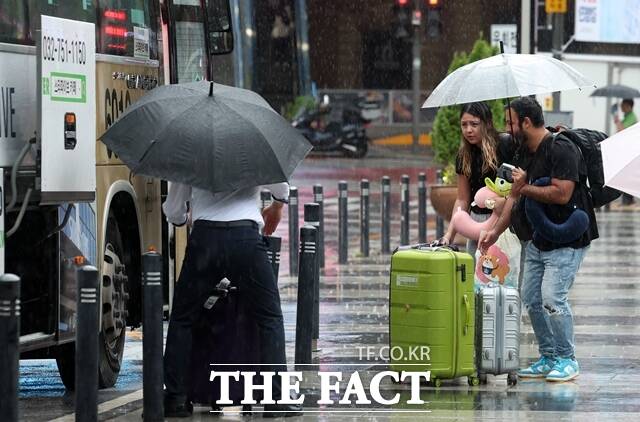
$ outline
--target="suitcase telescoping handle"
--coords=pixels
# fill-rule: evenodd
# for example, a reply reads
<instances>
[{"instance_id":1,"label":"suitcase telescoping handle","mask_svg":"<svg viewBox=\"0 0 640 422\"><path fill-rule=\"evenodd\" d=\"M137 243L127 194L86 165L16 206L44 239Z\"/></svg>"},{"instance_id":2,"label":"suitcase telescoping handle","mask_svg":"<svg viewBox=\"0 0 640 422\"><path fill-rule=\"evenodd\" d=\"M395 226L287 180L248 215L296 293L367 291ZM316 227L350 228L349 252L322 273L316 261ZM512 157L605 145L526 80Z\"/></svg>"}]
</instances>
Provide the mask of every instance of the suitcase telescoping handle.
<instances>
[{"instance_id":1,"label":"suitcase telescoping handle","mask_svg":"<svg viewBox=\"0 0 640 422\"><path fill-rule=\"evenodd\" d=\"M471 319L471 308L467 294L463 294L463 300L465 308L466 315L465 320L465 324L463 330L463 334L467 336L469 326Z\"/></svg>"}]
</instances>

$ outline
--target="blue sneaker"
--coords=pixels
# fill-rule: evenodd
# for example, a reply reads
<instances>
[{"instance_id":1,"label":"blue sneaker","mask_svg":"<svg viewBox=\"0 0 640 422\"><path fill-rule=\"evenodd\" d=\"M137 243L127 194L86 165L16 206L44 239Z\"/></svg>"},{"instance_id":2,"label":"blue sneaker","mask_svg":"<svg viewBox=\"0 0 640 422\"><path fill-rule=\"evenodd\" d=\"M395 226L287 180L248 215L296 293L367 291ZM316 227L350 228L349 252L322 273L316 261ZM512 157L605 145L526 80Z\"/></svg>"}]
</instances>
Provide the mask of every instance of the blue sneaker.
<instances>
[{"instance_id":1,"label":"blue sneaker","mask_svg":"<svg viewBox=\"0 0 640 422\"><path fill-rule=\"evenodd\" d=\"M562 382L571 380L575 378L579 375L579 366L576 360L567 358L560 358L556 360L555 364L550 372L546 376L546 381L558 382Z\"/></svg>"},{"instance_id":2,"label":"blue sneaker","mask_svg":"<svg viewBox=\"0 0 640 422\"><path fill-rule=\"evenodd\" d=\"M530 365L529 367L521 369L517 372L517 375L522 378L545 378L552 369L555 363L554 359L546 356L542 356L539 360Z\"/></svg>"}]
</instances>

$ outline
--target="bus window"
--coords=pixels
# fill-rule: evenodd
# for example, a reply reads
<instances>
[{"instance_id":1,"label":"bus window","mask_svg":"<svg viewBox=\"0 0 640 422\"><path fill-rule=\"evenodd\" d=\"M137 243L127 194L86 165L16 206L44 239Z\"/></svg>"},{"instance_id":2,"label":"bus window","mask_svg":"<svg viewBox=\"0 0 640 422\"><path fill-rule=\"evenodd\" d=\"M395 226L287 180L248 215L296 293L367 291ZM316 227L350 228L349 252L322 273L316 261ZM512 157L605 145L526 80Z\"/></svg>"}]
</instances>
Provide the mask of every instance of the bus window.
<instances>
[{"instance_id":1,"label":"bus window","mask_svg":"<svg viewBox=\"0 0 640 422\"><path fill-rule=\"evenodd\" d=\"M204 18L200 0L174 0L172 10L174 25L176 48L177 82L188 82L206 79L206 74L208 62L206 54Z\"/></svg>"},{"instance_id":2,"label":"bus window","mask_svg":"<svg viewBox=\"0 0 640 422\"><path fill-rule=\"evenodd\" d=\"M30 42L28 11L28 7L23 0L3 0L0 4L0 42L26 44Z\"/></svg>"},{"instance_id":3,"label":"bus window","mask_svg":"<svg viewBox=\"0 0 640 422\"><path fill-rule=\"evenodd\" d=\"M97 49L99 53L149 59L157 59L157 12L154 2L142 0L97 0L98 5L97 16L98 23L97 28Z\"/></svg>"},{"instance_id":4,"label":"bus window","mask_svg":"<svg viewBox=\"0 0 640 422\"><path fill-rule=\"evenodd\" d=\"M46 15L81 21L94 23L96 18L95 9L92 0L1 0L0 5L0 42L6 42L31 45L35 44L34 34L40 22L39 15Z\"/></svg>"}]
</instances>

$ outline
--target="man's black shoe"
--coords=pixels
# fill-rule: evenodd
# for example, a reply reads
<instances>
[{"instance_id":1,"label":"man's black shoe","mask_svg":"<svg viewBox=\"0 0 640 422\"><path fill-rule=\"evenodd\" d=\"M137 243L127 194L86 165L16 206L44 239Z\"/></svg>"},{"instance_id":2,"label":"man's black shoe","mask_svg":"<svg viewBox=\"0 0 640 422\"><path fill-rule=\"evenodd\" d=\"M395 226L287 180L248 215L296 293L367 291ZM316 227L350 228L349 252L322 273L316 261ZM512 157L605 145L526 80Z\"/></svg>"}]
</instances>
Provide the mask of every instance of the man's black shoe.
<instances>
[{"instance_id":1,"label":"man's black shoe","mask_svg":"<svg viewBox=\"0 0 640 422\"><path fill-rule=\"evenodd\" d=\"M286 417L299 416L303 415L303 409L301 405L294 405L276 404L274 405L265 405L264 410L263 417L267 418Z\"/></svg>"},{"instance_id":2,"label":"man's black shoe","mask_svg":"<svg viewBox=\"0 0 640 422\"><path fill-rule=\"evenodd\" d=\"M190 417L193 412L193 406L190 402L186 401L180 401L172 400L171 398L165 397L164 404L164 417L174 417L181 418Z\"/></svg>"}]
</instances>

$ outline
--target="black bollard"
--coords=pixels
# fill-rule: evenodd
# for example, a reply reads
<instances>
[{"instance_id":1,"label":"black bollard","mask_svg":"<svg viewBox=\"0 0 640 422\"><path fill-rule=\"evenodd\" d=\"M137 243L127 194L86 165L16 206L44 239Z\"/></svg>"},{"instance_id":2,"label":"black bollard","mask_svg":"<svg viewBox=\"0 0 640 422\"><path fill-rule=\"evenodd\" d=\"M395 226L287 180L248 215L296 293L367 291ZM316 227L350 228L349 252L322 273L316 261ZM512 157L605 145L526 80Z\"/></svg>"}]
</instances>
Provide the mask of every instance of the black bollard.
<instances>
[{"instance_id":1,"label":"black bollard","mask_svg":"<svg viewBox=\"0 0 640 422\"><path fill-rule=\"evenodd\" d=\"M409 245L409 183L409 176L404 174L401 178L401 234L400 245Z\"/></svg>"},{"instance_id":2,"label":"black bollard","mask_svg":"<svg viewBox=\"0 0 640 422\"><path fill-rule=\"evenodd\" d=\"M348 185L346 181L340 181L338 185L339 196L338 200L339 214L339 219L338 223L339 227L338 236L339 262L341 264L346 264L348 259L348 241L349 243L348 234Z\"/></svg>"},{"instance_id":3,"label":"black bollard","mask_svg":"<svg viewBox=\"0 0 640 422\"><path fill-rule=\"evenodd\" d=\"M264 189L260 191L261 209L263 209L267 207L271 204L272 201L272 197L270 191Z\"/></svg>"},{"instance_id":4,"label":"black bollard","mask_svg":"<svg viewBox=\"0 0 640 422\"><path fill-rule=\"evenodd\" d=\"M143 308L143 421L164 421L163 384L163 301L162 278L162 256L153 250L142 255Z\"/></svg>"},{"instance_id":5,"label":"black bollard","mask_svg":"<svg viewBox=\"0 0 640 422\"><path fill-rule=\"evenodd\" d=\"M426 243L427 235L427 197L426 174L421 172L418 177L418 239L419 243Z\"/></svg>"},{"instance_id":6,"label":"black bollard","mask_svg":"<svg viewBox=\"0 0 640 422\"><path fill-rule=\"evenodd\" d=\"M19 421L18 402L19 376L19 347L20 325L20 278L13 274L2 274L0 278L0 413L2 420L9 422L15 422Z\"/></svg>"},{"instance_id":7,"label":"black bollard","mask_svg":"<svg viewBox=\"0 0 640 422\"><path fill-rule=\"evenodd\" d=\"M318 233L317 251L319 266L320 268L324 268L325 264L324 241L324 222L323 187L319 184L315 184L313 188L314 200L319 206L319 215L318 222L319 220Z\"/></svg>"},{"instance_id":8,"label":"black bollard","mask_svg":"<svg viewBox=\"0 0 640 422\"><path fill-rule=\"evenodd\" d=\"M280 259L281 243L281 238L273 236L264 236L267 243L267 255L270 262L272 266L276 280L278 280L279 272Z\"/></svg>"},{"instance_id":9,"label":"black bollard","mask_svg":"<svg viewBox=\"0 0 640 422\"><path fill-rule=\"evenodd\" d=\"M314 324L314 315L309 311L314 308L315 290L315 277L317 265L317 252L316 248L317 238L317 231L316 227L309 225L305 225L300 230L300 242L298 286L296 332L295 347L295 364L310 364L312 357L312 348Z\"/></svg>"},{"instance_id":10,"label":"black bollard","mask_svg":"<svg viewBox=\"0 0 640 422\"><path fill-rule=\"evenodd\" d=\"M299 220L298 197L298 189L295 187L291 187L289 195L289 207L288 205L289 212L288 216L289 222L289 274L295 277L298 273L298 264L299 242L298 232Z\"/></svg>"},{"instance_id":11,"label":"black bollard","mask_svg":"<svg viewBox=\"0 0 640 422\"><path fill-rule=\"evenodd\" d=\"M444 235L444 220L438 215L437 214L436 221L436 237L437 239L441 239ZM443 183L442 170L438 170L437 173L437 181L438 185ZM450 240L453 242L453 239Z\"/></svg>"},{"instance_id":12,"label":"black bollard","mask_svg":"<svg viewBox=\"0 0 640 422\"><path fill-rule=\"evenodd\" d=\"M381 180L382 199L381 200L381 251L384 255L390 253L390 214L391 210L390 206L391 202L390 191L391 191L390 178L387 176L383 176Z\"/></svg>"},{"instance_id":13,"label":"black bollard","mask_svg":"<svg viewBox=\"0 0 640 422\"><path fill-rule=\"evenodd\" d=\"M319 337L319 260L316 258L316 263L314 279L314 287L313 316L313 328L312 332L313 344L313 349L317 351L317 340ZM320 206L314 203L304 204L304 218L305 224L315 227L318 231L319 225L319 218ZM316 241L316 256L318 255L318 243L319 233L317 230Z\"/></svg>"},{"instance_id":14,"label":"black bollard","mask_svg":"<svg viewBox=\"0 0 640 422\"><path fill-rule=\"evenodd\" d=\"M366 179L362 179L360 185L360 232L361 236L360 241L360 248L361 254L365 257L369 257L369 250L370 214L369 206L370 204L370 182Z\"/></svg>"},{"instance_id":15,"label":"black bollard","mask_svg":"<svg viewBox=\"0 0 640 422\"><path fill-rule=\"evenodd\" d=\"M77 324L75 351L75 412L77 421L98 421L98 406L97 402L98 386L98 341L100 328L99 323L99 307L101 302L99 294L98 271L94 266L85 265L77 270L77 284L78 288L76 326Z\"/></svg>"}]
</instances>

